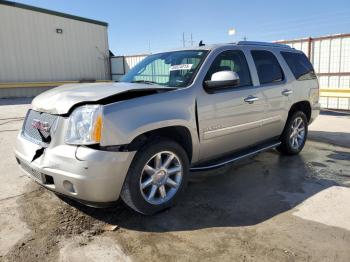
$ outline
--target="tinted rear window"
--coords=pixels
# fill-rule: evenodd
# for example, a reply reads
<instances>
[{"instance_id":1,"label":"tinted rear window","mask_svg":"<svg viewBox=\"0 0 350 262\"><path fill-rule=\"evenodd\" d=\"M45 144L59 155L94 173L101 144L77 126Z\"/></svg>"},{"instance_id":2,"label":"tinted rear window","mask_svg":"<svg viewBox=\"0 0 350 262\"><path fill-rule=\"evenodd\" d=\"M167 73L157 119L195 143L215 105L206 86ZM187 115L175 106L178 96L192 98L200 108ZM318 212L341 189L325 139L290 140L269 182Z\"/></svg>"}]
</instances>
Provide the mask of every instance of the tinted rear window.
<instances>
[{"instance_id":1,"label":"tinted rear window","mask_svg":"<svg viewBox=\"0 0 350 262\"><path fill-rule=\"evenodd\" d=\"M308 59L305 54L299 53L285 52L281 52L281 54L287 63L292 72L297 80L308 80L317 78L315 73L312 65Z\"/></svg>"},{"instance_id":2,"label":"tinted rear window","mask_svg":"<svg viewBox=\"0 0 350 262\"><path fill-rule=\"evenodd\" d=\"M251 51L252 56L256 67L260 83L260 84L264 84L278 82L283 80L284 79L284 75L281 67L274 54L268 51L260 50L253 50L255 51Z\"/></svg>"}]
</instances>

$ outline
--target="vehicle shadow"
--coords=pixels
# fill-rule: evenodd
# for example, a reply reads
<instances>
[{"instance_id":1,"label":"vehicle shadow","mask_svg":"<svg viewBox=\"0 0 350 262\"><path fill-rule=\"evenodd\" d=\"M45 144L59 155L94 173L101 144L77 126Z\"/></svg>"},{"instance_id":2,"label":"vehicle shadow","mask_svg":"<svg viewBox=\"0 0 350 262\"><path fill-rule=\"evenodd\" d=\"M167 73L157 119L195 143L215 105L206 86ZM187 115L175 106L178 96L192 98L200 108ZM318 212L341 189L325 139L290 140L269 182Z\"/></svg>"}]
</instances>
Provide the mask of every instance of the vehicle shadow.
<instances>
[{"instance_id":1,"label":"vehicle shadow","mask_svg":"<svg viewBox=\"0 0 350 262\"><path fill-rule=\"evenodd\" d=\"M329 143L338 146L350 148L350 130L349 133L341 132L318 131L311 131L311 129L308 133L308 139L325 143Z\"/></svg>"},{"instance_id":2,"label":"vehicle shadow","mask_svg":"<svg viewBox=\"0 0 350 262\"><path fill-rule=\"evenodd\" d=\"M90 208L70 200L64 200L81 211L99 220L128 229L147 232L166 232L202 229L203 228L248 226L260 223L289 210L311 196L335 184L334 182L324 179L317 180L313 178L310 168L302 156L284 157L272 150L250 159L209 172L191 174L191 178L184 197L176 206L153 216L143 216L133 211L120 201L116 207L103 209Z\"/></svg>"},{"instance_id":3,"label":"vehicle shadow","mask_svg":"<svg viewBox=\"0 0 350 262\"><path fill-rule=\"evenodd\" d=\"M0 98L0 106L7 105L18 105L31 104L33 97L29 97L31 98Z\"/></svg>"},{"instance_id":4,"label":"vehicle shadow","mask_svg":"<svg viewBox=\"0 0 350 262\"><path fill-rule=\"evenodd\" d=\"M350 116L350 112L348 111L336 110L322 109L320 112L321 115L338 116Z\"/></svg>"}]
</instances>

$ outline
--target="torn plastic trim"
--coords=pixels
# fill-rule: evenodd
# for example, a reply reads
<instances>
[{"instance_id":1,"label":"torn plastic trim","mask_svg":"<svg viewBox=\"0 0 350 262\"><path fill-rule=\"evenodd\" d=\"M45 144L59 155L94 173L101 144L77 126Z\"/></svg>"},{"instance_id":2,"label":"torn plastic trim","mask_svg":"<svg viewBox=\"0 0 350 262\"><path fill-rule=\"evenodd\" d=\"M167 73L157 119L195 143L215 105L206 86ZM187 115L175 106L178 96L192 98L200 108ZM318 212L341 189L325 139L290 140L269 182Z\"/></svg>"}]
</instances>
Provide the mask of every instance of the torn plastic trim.
<instances>
[{"instance_id":1,"label":"torn plastic trim","mask_svg":"<svg viewBox=\"0 0 350 262\"><path fill-rule=\"evenodd\" d=\"M142 147L147 140L147 137L145 136L140 136L137 140L133 140L132 142L128 144L116 145L112 145L102 146L98 144L90 145L84 145L84 147L87 147L96 150L114 152L131 152L140 150L141 145Z\"/></svg>"},{"instance_id":2,"label":"torn plastic trim","mask_svg":"<svg viewBox=\"0 0 350 262\"><path fill-rule=\"evenodd\" d=\"M95 145L86 145L85 147L96 150L104 151L115 152L127 152L130 151L126 148L128 148L128 145L114 145L102 146L98 144L93 144Z\"/></svg>"},{"instance_id":3,"label":"torn plastic trim","mask_svg":"<svg viewBox=\"0 0 350 262\"><path fill-rule=\"evenodd\" d=\"M37 159L42 156L46 148L44 147L40 147L42 148L37 149L31 161L32 162L36 160Z\"/></svg>"}]
</instances>

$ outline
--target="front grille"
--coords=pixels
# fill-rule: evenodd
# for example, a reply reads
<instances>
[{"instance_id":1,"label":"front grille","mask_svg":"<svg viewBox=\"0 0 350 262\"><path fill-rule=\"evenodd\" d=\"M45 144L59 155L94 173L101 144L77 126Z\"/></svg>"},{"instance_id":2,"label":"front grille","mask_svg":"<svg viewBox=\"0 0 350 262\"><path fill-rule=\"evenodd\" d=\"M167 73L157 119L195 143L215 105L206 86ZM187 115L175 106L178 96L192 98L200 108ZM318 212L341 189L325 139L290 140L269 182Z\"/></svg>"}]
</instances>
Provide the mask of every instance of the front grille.
<instances>
[{"instance_id":1,"label":"front grille","mask_svg":"<svg viewBox=\"0 0 350 262\"><path fill-rule=\"evenodd\" d=\"M28 173L33 177L40 181L41 182L43 182L43 174L40 172L32 168L28 165L22 162L20 162L21 167Z\"/></svg>"},{"instance_id":2,"label":"front grille","mask_svg":"<svg viewBox=\"0 0 350 262\"><path fill-rule=\"evenodd\" d=\"M24 136L36 143L43 145L47 145L50 143L51 139L51 135L55 126L55 121L59 118L57 117L59 116L46 113L36 111L32 110L29 110L25 119L23 127L23 132ZM47 123L50 129L49 131L40 130L32 126L34 121L39 121L43 123Z\"/></svg>"}]
</instances>

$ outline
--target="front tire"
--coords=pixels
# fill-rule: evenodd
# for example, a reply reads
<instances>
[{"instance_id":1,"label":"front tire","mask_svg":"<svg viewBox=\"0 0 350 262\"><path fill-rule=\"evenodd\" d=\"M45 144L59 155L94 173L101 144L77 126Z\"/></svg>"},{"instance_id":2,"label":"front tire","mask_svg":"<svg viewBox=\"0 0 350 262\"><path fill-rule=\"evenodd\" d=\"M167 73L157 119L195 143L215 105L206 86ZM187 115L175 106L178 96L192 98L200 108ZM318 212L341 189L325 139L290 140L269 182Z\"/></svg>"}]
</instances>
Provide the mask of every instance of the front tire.
<instances>
[{"instance_id":1,"label":"front tire","mask_svg":"<svg viewBox=\"0 0 350 262\"><path fill-rule=\"evenodd\" d=\"M285 155L295 155L300 153L303 148L305 144L308 132L308 123L306 115L302 111L298 111L294 113L288 119L286 125L282 134L280 138L281 145L276 148L281 153Z\"/></svg>"},{"instance_id":2,"label":"front tire","mask_svg":"<svg viewBox=\"0 0 350 262\"><path fill-rule=\"evenodd\" d=\"M138 150L130 167L121 192L121 197L126 204L137 212L147 215L151 215L174 205L178 199L183 193L187 183L187 179L189 171L189 162L188 157L184 149L177 143L171 140L162 138L158 138L148 142Z\"/></svg>"}]
</instances>

